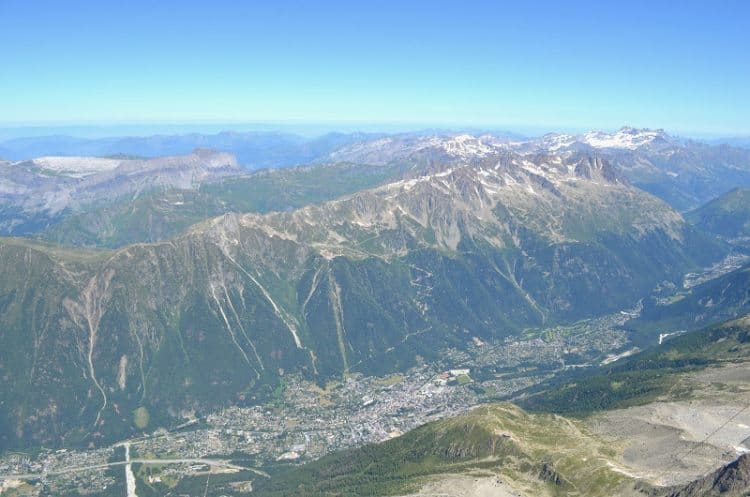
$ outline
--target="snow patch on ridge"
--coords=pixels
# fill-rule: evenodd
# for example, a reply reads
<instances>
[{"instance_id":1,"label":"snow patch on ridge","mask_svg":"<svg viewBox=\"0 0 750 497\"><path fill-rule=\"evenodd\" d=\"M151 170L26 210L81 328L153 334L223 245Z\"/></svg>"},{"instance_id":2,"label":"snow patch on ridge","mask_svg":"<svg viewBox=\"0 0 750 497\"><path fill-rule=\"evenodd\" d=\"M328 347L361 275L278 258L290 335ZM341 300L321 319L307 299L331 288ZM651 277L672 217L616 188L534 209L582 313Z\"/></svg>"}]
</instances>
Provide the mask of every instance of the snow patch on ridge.
<instances>
[{"instance_id":1,"label":"snow patch on ridge","mask_svg":"<svg viewBox=\"0 0 750 497\"><path fill-rule=\"evenodd\" d=\"M33 164L45 171L77 178L81 178L98 173L114 170L124 162L129 162L121 159L115 159L94 157L72 156L48 156L37 158L32 160Z\"/></svg>"}]
</instances>

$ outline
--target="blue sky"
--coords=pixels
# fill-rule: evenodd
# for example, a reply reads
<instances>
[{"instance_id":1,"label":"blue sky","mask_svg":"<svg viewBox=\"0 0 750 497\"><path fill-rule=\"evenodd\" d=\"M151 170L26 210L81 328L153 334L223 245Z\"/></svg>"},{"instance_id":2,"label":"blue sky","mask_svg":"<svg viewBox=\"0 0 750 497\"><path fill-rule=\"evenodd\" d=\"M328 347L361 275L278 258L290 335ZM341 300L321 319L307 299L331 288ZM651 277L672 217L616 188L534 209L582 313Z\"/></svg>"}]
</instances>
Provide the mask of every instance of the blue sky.
<instances>
[{"instance_id":1,"label":"blue sky","mask_svg":"<svg viewBox=\"0 0 750 497\"><path fill-rule=\"evenodd\" d=\"M625 124L697 134L750 135L750 2L742 1L441 2L211 1L60 1L0 0L0 125L72 123L272 122L374 124L497 127L516 129L611 129Z\"/></svg>"}]
</instances>

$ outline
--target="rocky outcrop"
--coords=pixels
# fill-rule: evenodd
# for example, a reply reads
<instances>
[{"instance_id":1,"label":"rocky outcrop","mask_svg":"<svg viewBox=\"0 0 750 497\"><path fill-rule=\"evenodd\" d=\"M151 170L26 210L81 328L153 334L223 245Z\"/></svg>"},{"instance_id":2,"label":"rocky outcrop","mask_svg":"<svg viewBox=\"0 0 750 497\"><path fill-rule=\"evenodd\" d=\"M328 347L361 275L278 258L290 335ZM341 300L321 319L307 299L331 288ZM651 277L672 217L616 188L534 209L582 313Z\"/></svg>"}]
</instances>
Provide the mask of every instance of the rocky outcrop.
<instances>
[{"instance_id":1,"label":"rocky outcrop","mask_svg":"<svg viewBox=\"0 0 750 497\"><path fill-rule=\"evenodd\" d=\"M681 488L672 491L665 496L667 497L745 497L750 495L750 454L743 454L739 458L714 472L699 479Z\"/></svg>"}]
</instances>

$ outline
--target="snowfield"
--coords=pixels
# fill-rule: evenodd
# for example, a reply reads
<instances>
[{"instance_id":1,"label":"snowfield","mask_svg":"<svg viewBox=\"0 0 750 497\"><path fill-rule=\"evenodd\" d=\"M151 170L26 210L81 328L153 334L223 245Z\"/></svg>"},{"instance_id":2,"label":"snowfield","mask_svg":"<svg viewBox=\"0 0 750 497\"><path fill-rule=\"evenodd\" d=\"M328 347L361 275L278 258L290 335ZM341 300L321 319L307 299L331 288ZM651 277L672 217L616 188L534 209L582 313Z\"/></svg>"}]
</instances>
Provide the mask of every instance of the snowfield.
<instances>
[{"instance_id":1,"label":"snowfield","mask_svg":"<svg viewBox=\"0 0 750 497\"><path fill-rule=\"evenodd\" d=\"M35 165L43 170L72 177L80 178L103 172L114 170L124 162L130 162L126 160L105 158L74 156L50 156L33 159Z\"/></svg>"},{"instance_id":2,"label":"snowfield","mask_svg":"<svg viewBox=\"0 0 750 497\"><path fill-rule=\"evenodd\" d=\"M634 150L649 144L664 134L661 130L637 130L625 127L612 134L600 132L590 132L583 135L581 141L595 148L612 148Z\"/></svg>"}]
</instances>

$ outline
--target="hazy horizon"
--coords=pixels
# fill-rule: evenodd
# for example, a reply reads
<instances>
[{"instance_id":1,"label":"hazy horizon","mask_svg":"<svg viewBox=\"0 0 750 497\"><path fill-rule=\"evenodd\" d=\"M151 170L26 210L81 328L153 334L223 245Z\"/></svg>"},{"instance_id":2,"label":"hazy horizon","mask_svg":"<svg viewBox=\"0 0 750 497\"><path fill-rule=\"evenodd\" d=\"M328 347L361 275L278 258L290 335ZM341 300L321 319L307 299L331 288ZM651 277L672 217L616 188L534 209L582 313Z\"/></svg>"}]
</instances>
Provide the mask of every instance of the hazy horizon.
<instances>
[{"instance_id":1,"label":"hazy horizon","mask_svg":"<svg viewBox=\"0 0 750 497\"><path fill-rule=\"evenodd\" d=\"M630 125L626 123L612 127L561 127L492 125L482 126L465 124L427 123L306 122L193 122L164 122L98 123L35 123L15 125L4 125L0 122L0 143L16 139L62 136L80 139L93 139L159 136L175 136L193 134L212 135L222 133L274 133L296 135L307 138L313 138L332 133L382 133L387 134L435 132L465 132L469 134L491 133L516 135L526 137L533 137L551 133L581 134L590 131L613 132ZM687 139L708 140L746 138L750 135L725 133L699 133L670 129L663 129L670 135ZM648 129L662 129L655 127L642 127Z\"/></svg>"}]
</instances>

